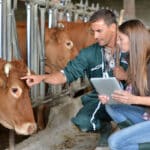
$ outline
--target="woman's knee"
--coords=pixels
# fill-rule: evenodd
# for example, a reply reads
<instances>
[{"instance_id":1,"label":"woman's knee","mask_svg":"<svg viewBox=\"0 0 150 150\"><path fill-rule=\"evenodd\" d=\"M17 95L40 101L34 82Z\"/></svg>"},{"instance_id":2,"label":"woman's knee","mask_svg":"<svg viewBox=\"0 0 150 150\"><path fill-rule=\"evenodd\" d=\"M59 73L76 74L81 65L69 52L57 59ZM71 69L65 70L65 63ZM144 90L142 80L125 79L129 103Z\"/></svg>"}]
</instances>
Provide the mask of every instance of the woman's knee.
<instances>
[{"instance_id":1,"label":"woman's knee","mask_svg":"<svg viewBox=\"0 0 150 150\"><path fill-rule=\"evenodd\" d=\"M115 106L113 105L106 104L105 107L107 113L108 113L111 117L113 113L114 115L116 108L115 110Z\"/></svg>"},{"instance_id":2,"label":"woman's knee","mask_svg":"<svg viewBox=\"0 0 150 150\"><path fill-rule=\"evenodd\" d=\"M112 150L116 149L114 150L119 150L120 148L120 142L119 137L117 133L115 133L111 135L108 140L108 144L110 149Z\"/></svg>"},{"instance_id":3,"label":"woman's knee","mask_svg":"<svg viewBox=\"0 0 150 150\"><path fill-rule=\"evenodd\" d=\"M125 106L121 104L106 104L105 107L107 111L111 113L112 112L115 110L119 110L118 111L121 109L123 109L121 108Z\"/></svg>"},{"instance_id":4,"label":"woman's knee","mask_svg":"<svg viewBox=\"0 0 150 150\"><path fill-rule=\"evenodd\" d=\"M108 114L112 114L111 113L113 109L112 110L112 105L107 104L106 103L105 108Z\"/></svg>"}]
</instances>

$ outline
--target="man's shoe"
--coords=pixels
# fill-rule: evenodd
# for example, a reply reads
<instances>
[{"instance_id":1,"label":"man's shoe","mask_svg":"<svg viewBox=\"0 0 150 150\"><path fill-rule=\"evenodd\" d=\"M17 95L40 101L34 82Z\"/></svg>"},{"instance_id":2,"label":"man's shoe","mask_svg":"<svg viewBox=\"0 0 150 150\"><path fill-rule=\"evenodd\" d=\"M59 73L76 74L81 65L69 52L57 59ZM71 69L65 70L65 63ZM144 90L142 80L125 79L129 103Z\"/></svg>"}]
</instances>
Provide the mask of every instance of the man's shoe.
<instances>
[{"instance_id":1,"label":"man's shoe","mask_svg":"<svg viewBox=\"0 0 150 150\"><path fill-rule=\"evenodd\" d=\"M113 130L112 131L112 126L110 122L103 122L102 125L100 132L100 138L98 142L98 147L107 147L108 145L108 138L112 132Z\"/></svg>"}]
</instances>

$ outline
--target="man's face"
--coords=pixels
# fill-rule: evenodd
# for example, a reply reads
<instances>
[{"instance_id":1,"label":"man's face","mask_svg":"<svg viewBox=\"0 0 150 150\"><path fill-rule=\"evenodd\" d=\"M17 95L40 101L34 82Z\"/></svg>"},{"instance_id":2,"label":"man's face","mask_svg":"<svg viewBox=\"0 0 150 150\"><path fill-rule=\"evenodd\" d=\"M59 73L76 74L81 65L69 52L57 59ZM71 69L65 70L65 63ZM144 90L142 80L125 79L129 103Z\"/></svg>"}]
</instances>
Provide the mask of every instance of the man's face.
<instances>
[{"instance_id":1,"label":"man's face","mask_svg":"<svg viewBox=\"0 0 150 150\"><path fill-rule=\"evenodd\" d=\"M107 25L102 18L101 20L99 20L95 22L91 23L91 29L95 39L96 39L99 44L99 45L103 46L107 46L109 47L114 41L116 34L116 26L115 24Z\"/></svg>"}]
</instances>

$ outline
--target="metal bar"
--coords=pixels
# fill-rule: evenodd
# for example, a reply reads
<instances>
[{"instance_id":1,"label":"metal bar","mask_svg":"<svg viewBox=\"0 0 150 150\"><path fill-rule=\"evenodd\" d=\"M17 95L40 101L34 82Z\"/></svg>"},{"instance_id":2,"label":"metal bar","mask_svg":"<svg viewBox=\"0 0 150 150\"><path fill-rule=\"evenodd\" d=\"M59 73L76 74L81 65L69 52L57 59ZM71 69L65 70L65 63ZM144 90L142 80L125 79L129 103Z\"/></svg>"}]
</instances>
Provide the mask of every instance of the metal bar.
<instances>
[{"instance_id":1,"label":"metal bar","mask_svg":"<svg viewBox=\"0 0 150 150\"><path fill-rule=\"evenodd\" d=\"M52 13L53 15L52 10L50 7L48 10L48 28L52 28Z\"/></svg>"},{"instance_id":2,"label":"metal bar","mask_svg":"<svg viewBox=\"0 0 150 150\"><path fill-rule=\"evenodd\" d=\"M18 1L19 0L13 0L13 9L17 9Z\"/></svg>"},{"instance_id":3,"label":"metal bar","mask_svg":"<svg viewBox=\"0 0 150 150\"><path fill-rule=\"evenodd\" d=\"M33 43L33 47L32 51L34 64L33 65L33 71L34 69L35 73L39 73L38 63L37 59L38 61L38 50L37 43L38 43L37 39L38 33L37 34L38 29L37 31L38 21L38 13L37 12L38 4L34 4L33 7L33 36L34 42Z\"/></svg>"},{"instance_id":4,"label":"metal bar","mask_svg":"<svg viewBox=\"0 0 150 150\"><path fill-rule=\"evenodd\" d=\"M55 27L57 26L57 21L58 17L57 19L58 12L58 9L53 9L52 24L52 26Z\"/></svg>"},{"instance_id":5,"label":"metal bar","mask_svg":"<svg viewBox=\"0 0 150 150\"><path fill-rule=\"evenodd\" d=\"M31 63L31 69L34 70L34 63L31 62L34 62L34 41L35 43L34 38L34 10L33 12L34 8L34 4L33 3L29 3L31 4L31 8L30 12L31 10L30 14L31 12L30 17L31 17L30 22L30 32L31 30L30 35L31 33L30 37L31 51L30 50L31 58L30 56L31 61L30 59Z\"/></svg>"},{"instance_id":6,"label":"metal bar","mask_svg":"<svg viewBox=\"0 0 150 150\"><path fill-rule=\"evenodd\" d=\"M33 10L32 12L33 8L33 4L31 3L26 3L27 19L27 37L26 35L27 39L27 64L30 69L33 70L33 63L31 62L33 55L31 52L32 49L33 51L33 40L34 42L33 37ZM35 97L34 96L34 87L32 87L30 91L31 95L31 98Z\"/></svg>"},{"instance_id":7,"label":"metal bar","mask_svg":"<svg viewBox=\"0 0 150 150\"><path fill-rule=\"evenodd\" d=\"M3 2L3 9L2 7L3 12L3 16L2 20L3 18L2 24L3 22L2 27L3 27L2 36L3 41L1 42L3 42L2 47L3 55L3 59L7 60L6 59L7 55L6 53L7 47L6 43L7 39L7 34L6 36L7 28L6 29L7 21L6 17L7 11L7 1L5 0Z\"/></svg>"},{"instance_id":8,"label":"metal bar","mask_svg":"<svg viewBox=\"0 0 150 150\"><path fill-rule=\"evenodd\" d=\"M40 7L40 15L41 29L41 37L40 35L41 39L41 45L40 60L40 74L45 74L45 35L44 37L45 33L45 16L46 8ZM40 96L44 98L45 94L45 83L43 82L41 83L40 84Z\"/></svg>"},{"instance_id":9,"label":"metal bar","mask_svg":"<svg viewBox=\"0 0 150 150\"><path fill-rule=\"evenodd\" d=\"M16 26L16 22L14 12L13 10L12 14L13 12L12 17L12 40L13 54L13 58L20 59L21 57L21 55L18 42L17 33Z\"/></svg>"},{"instance_id":10,"label":"metal bar","mask_svg":"<svg viewBox=\"0 0 150 150\"><path fill-rule=\"evenodd\" d=\"M27 25L26 24L27 31L27 35L26 38L27 36L26 42L27 40L27 64L30 69L31 69L31 24L30 26L31 22L31 5L28 3L26 3L26 7L27 17L27 23L26 21Z\"/></svg>"},{"instance_id":11,"label":"metal bar","mask_svg":"<svg viewBox=\"0 0 150 150\"><path fill-rule=\"evenodd\" d=\"M9 130L9 150L15 150L15 135L14 130Z\"/></svg>"},{"instance_id":12,"label":"metal bar","mask_svg":"<svg viewBox=\"0 0 150 150\"><path fill-rule=\"evenodd\" d=\"M33 42L34 40L33 44L32 55L33 53L32 57L33 55L32 59L33 57L32 61L33 65L32 63L33 68L32 68L35 73L38 74L39 74L39 58L38 45L37 47L38 43L38 39L37 41L38 37L37 38L38 34L38 4L33 4L33 8L32 6L33 10ZM39 93L39 85L35 85L37 86L34 86L34 90L33 95L35 97L37 97Z\"/></svg>"},{"instance_id":13,"label":"metal bar","mask_svg":"<svg viewBox=\"0 0 150 150\"><path fill-rule=\"evenodd\" d=\"M48 1L50 4L49 0L30 0L30 2L36 4L40 5L45 6Z\"/></svg>"},{"instance_id":14,"label":"metal bar","mask_svg":"<svg viewBox=\"0 0 150 150\"><path fill-rule=\"evenodd\" d=\"M3 45L3 40L2 36L3 32L2 33L3 29L3 25L2 27L3 23L3 8L2 10L3 5L3 1L1 0L0 1L0 34L1 32L0 37L0 58L2 58L3 54L2 47L3 47L2 43Z\"/></svg>"},{"instance_id":15,"label":"metal bar","mask_svg":"<svg viewBox=\"0 0 150 150\"><path fill-rule=\"evenodd\" d=\"M12 29L11 31L12 27L12 5L10 4L12 4L10 0L7 0L7 33L6 31L7 37L7 58L5 58L9 61L13 60L12 59L12 39L11 37L12 33Z\"/></svg>"}]
</instances>

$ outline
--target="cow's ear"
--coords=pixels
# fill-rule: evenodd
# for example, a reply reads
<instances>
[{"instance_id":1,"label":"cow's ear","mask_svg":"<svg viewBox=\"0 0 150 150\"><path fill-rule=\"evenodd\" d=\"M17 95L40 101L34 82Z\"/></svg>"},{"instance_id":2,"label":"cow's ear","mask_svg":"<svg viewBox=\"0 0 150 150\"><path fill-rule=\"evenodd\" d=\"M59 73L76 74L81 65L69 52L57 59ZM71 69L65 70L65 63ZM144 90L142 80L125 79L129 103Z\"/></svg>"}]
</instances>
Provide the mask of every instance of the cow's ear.
<instances>
[{"instance_id":1,"label":"cow's ear","mask_svg":"<svg viewBox=\"0 0 150 150\"><path fill-rule=\"evenodd\" d=\"M73 48L73 42L70 40L69 40L65 42L65 47L70 50L71 49Z\"/></svg>"},{"instance_id":2,"label":"cow's ear","mask_svg":"<svg viewBox=\"0 0 150 150\"><path fill-rule=\"evenodd\" d=\"M12 86L10 89L11 95L13 95L13 97L18 98L20 97L22 93L22 89L18 86Z\"/></svg>"}]
</instances>

